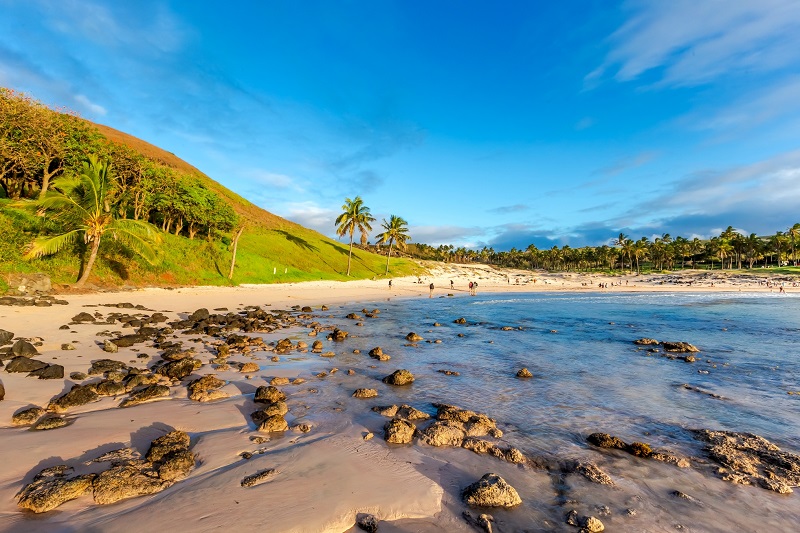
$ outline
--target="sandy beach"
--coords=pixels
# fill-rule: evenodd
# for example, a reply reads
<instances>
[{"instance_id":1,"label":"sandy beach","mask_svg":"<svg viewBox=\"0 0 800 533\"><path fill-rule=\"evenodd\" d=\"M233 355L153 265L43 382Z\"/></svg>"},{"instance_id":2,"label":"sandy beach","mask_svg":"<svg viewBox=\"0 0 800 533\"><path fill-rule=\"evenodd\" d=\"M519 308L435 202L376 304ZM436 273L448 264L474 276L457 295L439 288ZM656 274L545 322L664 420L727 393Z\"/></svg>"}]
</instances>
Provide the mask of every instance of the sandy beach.
<instances>
[{"instance_id":1,"label":"sandy beach","mask_svg":"<svg viewBox=\"0 0 800 533\"><path fill-rule=\"evenodd\" d=\"M720 273L697 272L676 276L637 276L607 277L579 274L551 274L496 270L488 267L439 265L426 278L394 278L390 289L386 281L320 282L226 288L141 289L133 291L58 295L62 303L46 307L0 305L0 328L34 345L38 353L28 356L49 365L63 365L64 379L37 379L24 373L1 372L5 398L0 403L3 471L0 475L0 531L126 531L155 529L205 531L258 527L273 531L354 531L357 516L370 513L380 520L380 531L471 531L458 490L487 472L497 472L512 484L528 473L520 465L458 449L387 445L383 437L383 421L360 400L341 392L377 386L362 370L339 366L338 358L359 344L327 340L328 330L320 329L318 337L308 337L316 317L334 317L322 305L360 313L362 303L401 298L428 298L433 282L433 297L465 297L469 281L478 282L478 293L517 293L543 291L723 291L778 292L778 285L768 287L755 276L730 277ZM109 468L107 463L90 462L105 453L127 447L144 457L152 441L176 429L189 434L195 466L157 494L127 498L110 505L95 504L89 491L40 515L18 508L16 494L45 468L67 464L75 474L92 475ZM170 389L164 395L131 408L118 407L132 391L122 390L49 415L64 418L66 426L50 430L31 430L29 425L11 425L12 416L34 406L43 408L77 384L96 384L150 371L169 342L176 342L199 363L189 376L156 380ZM271 331L243 333L263 339L265 345L232 350L227 361L219 359L225 331L214 336L172 328L110 354L103 350L104 341L135 332L136 321L123 328L125 316L137 318L158 330L204 307L212 313L290 310L295 306L295 317L305 305L304 319L278 319ZM259 432L250 415L262 406L253 401L258 388L276 382L286 397L288 429L279 433ZM309 344L318 339L330 356L326 377L273 346L286 336ZM189 398L188 382L212 374L223 380L218 399L202 403ZM101 372L86 376L93 361L106 358L124 363L121 377ZM242 487L243 478L273 468L274 476L251 488ZM393 362L378 363L365 357L366 364L384 365L387 374L396 368ZM78 313L93 315L93 321L75 322ZM352 320L341 320L342 328L357 332ZM165 319L158 323L146 323L157 312ZM255 362L254 370L241 372L242 365ZM797 290L785 282L788 295ZM13 355L4 354L6 366Z\"/></svg>"}]
</instances>

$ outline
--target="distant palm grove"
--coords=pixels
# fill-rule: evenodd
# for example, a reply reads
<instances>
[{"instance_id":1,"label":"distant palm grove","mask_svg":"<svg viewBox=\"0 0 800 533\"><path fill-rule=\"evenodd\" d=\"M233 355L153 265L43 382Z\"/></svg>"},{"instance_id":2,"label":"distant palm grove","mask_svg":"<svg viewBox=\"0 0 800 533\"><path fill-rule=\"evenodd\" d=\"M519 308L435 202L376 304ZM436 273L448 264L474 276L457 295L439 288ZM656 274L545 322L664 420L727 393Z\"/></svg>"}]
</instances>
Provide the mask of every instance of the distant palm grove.
<instances>
[{"instance_id":1,"label":"distant palm grove","mask_svg":"<svg viewBox=\"0 0 800 533\"><path fill-rule=\"evenodd\" d=\"M773 235L759 236L754 233L744 235L736 231L730 226L719 235L708 240L693 239L665 234L652 240L644 236L636 241L621 233L611 240L611 245L591 246L573 248L568 245L546 249L539 249L533 244L522 250L496 251L488 246L475 250L449 245L432 246L423 244L408 244L408 252L412 257L458 263L479 262L504 267L524 269L540 269L564 271L611 270L635 272L673 270L678 268L733 269L797 265L797 248L800 243L800 222L790 227Z\"/></svg>"}]
</instances>

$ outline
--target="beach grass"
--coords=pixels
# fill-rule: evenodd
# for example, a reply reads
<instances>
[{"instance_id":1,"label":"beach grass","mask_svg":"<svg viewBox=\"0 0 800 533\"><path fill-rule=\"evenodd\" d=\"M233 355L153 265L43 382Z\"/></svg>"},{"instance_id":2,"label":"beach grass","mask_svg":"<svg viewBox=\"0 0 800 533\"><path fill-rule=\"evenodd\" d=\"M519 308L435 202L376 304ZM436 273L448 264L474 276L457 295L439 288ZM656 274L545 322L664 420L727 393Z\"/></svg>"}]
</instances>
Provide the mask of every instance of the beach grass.
<instances>
[{"instance_id":1,"label":"beach grass","mask_svg":"<svg viewBox=\"0 0 800 533\"><path fill-rule=\"evenodd\" d=\"M194 239L162 233L157 262L152 265L127 251L112 239L104 239L90 283L101 286L142 286L233 285L243 283L285 283L318 280L371 279L384 277L386 257L354 248L351 277L345 276L349 246L292 223L283 227L276 225L271 228L260 225L250 227L240 238L233 280L227 279L232 253L227 239L208 240L200 237ZM47 273L55 284L67 284L75 282L81 267L81 244L45 258L27 261L22 258L26 246L33 240L40 220L35 216L7 208L7 202L0 200L0 223L5 229L0 245L0 274L40 272ZM392 258L390 266L390 276L406 276L418 274L423 269L415 262L401 258ZM0 290L5 291L9 288L0 275Z\"/></svg>"}]
</instances>

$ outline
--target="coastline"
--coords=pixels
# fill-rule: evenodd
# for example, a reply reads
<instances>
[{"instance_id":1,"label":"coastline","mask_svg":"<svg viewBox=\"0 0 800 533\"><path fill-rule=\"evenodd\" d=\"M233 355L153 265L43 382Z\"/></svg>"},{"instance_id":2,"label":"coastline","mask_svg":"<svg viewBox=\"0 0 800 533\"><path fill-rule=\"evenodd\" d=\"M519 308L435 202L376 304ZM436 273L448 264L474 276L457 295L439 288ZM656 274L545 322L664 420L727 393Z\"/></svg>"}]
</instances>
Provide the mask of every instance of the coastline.
<instances>
[{"instance_id":1,"label":"coastline","mask_svg":"<svg viewBox=\"0 0 800 533\"><path fill-rule=\"evenodd\" d=\"M218 370L209 361L217 351L208 339L193 344L203 365L191 378L214 374L224 379L227 399L201 404L188 400L186 387L175 381L167 398L122 410L118 408L122 397L105 397L67 412L68 426L52 431L34 431L9 424L13 414L32 405L43 406L78 382L70 379L41 380L3 371L0 377L7 393L0 405L0 435L3 439L2 462L7 465L0 477L0 514L7 522L0 530L54 531L126 531L131 527L190 527L203 530L223 528L233 522L240 526L263 526L265 517L253 509L270 509L270 528L277 531L350 531L358 513L374 513L381 521L381 531L472 531L459 513L461 503L451 487L464 485L469 472L496 471L513 484L527 473L517 467L459 449L437 449L436 453L416 447L388 449L370 416L352 409L351 414L338 415L341 390L372 385L375 381L359 371L352 375L337 374L337 382L310 374L309 365L292 361L289 356L271 364L266 354L231 357L239 361L258 361L262 369L252 374ZM429 298L429 283L435 283L433 297L467 296L467 282L477 279L479 294L586 293L730 292L777 293L777 288L769 288L746 279L695 280L691 287L683 283L661 284L663 276L618 277L578 274L544 274L447 265L434 270L418 284L415 278L395 278L390 289L387 281L309 282L279 285L158 289L61 295L69 304L44 308L0 306L0 327L30 340L42 339L35 359L64 366L64 373L85 372L92 361L106 357L146 370L159 356L150 343L107 355L100 347L106 331L132 333L98 318L98 323L65 326L80 312L99 313L103 319L114 313L164 313L170 321L184 319L196 309L238 311L253 305L268 311L310 305L317 314L323 304L356 311L363 304L390 299ZM127 445L146 451L148 441L174 428L191 434L199 464L189 477L163 493L148 497L132 498L110 506L93 505L88 495L66 503L55 512L35 516L17 509L14 495L42 469L60 464L79 466L92 457ZM257 387L276 377L305 378L314 387L287 385L290 425L310 419L310 433L291 430L258 446L251 441L255 433L247 415L257 408L251 397ZM274 483L275 490L244 490L238 486L243 477L266 467L277 469L280 476ZM268 343L288 336L304 339L308 329L300 325L263 336ZM353 346L324 343L342 355ZM336 358L324 361L328 368L343 364ZM245 451L259 454L246 461L239 456ZM508 279L534 279L538 282L508 283ZM623 283L601 290L598 283ZM126 303L142 308L104 307ZM61 350L66 342L78 347L72 351ZM376 432L374 440L363 440L366 432ZM194 335L179 335L188 344ZM395 370L392 362L380 369Z\"/></svg>"}]
</instances>

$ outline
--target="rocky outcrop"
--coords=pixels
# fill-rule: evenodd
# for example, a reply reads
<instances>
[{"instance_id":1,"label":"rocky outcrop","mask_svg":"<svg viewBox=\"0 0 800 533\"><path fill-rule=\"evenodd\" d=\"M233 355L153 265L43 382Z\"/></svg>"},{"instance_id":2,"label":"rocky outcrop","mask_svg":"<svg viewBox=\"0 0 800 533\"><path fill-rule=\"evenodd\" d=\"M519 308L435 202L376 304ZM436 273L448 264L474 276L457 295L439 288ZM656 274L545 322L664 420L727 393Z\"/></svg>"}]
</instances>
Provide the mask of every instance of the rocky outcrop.
<instances>
[{"instance_id":1,"label":"rocky outcrop","mask_svg":"<svg viewBox=\"0 0 800 533\"><path fill-rule=\"evenodd\" d=\"M800 487L800 455L784 451L764 438L754 434L723 431L695 430L695 438L706 443L704 450L708 457L722 467L717 472L723 480L746 485L754 485L783 494L792 493L792 487Z\"/></svg>"},{"instance_id":2,"label":"rocky outcrop","mask_svg":"<svg viewBox=\"0 0 800 533\"><path fill-rule=\"evenodd\" d=\"M94 480L92 484L94 502L98 504L111 504L129 498L157 493L168 487L170 483L159 478L157 472L146 464L127 464L115 466L100 473Z\"/></svg>"},{"instance_id":3,"label":"rocky outcrop","mask_svg":"<svg viewBox=\"0 0 800 533\"><path fill-rule=\"evenodd\" d=\"M10 373L28 373L37 371L45 368L49 365L44 362L24 356L18 356L7 363L5 370Z\"/></svg>"},{"instance_id":4,"label":"rocky outcrop","mask_svg":"<svg viewBox=\"0 0 800 533\"><path fill-rule=\"evenodd\" d=\"M380 361L387 361L391 359L389 355L384 353L380 346L374 348L369 351L369 356Z\"/></svg>"},{"instance_id":5,"label":"rocky outcrop","mask_svg":"<svg viewBox=\"0 0 800 533\"><path fill-rule=\"evenodd\" d=\"M218 390L225 385L225 382L212 374L209 374L191 382L187 387L190 399L199 402L206 402L218 399L227 398L228 394L222 391Z\"/></svg>"},{"instance_id":6,"label":"rocky outcrop","mask_svg":"<svg viewBox=\"0 0 800 533\"><path fill-rule=\"evenodd\" d=\"M407 404L402 404L404 405L378 406L373 407L372 410L383 416L392 417L398 417L407 420L415 421L418 420L426 420L430 418L430 415Z\"/></svg>"},{"instance_id":7,"label":"rocky outcrop","mask_svg":"<svg viewBox=\"0 0 800 533\"><path fill-rule=\"evenodd\" d=\"M516 377L521 378L529 378L533 377L533 374L526 368L522 368L516 373Z\"/></svg>"},{"instance_id":8,"label":"rocky outcrop","mask_svg":"<svg viewBox=\"0 0 800 533\"><path fill-rule=\"evenodd\" d=\"M54 509L65 502L77 498L91 488L95 504L111 504L127 498L157 493L172 485L177 480L187 475L194 466L195 458L189 448L190 444L189 435L180 431L173 431L152 441L146 460L141 460L135 452L128 448L112 451L85 464L112 461L112 467L98 474L89 474L67 477L72 469L65 465L45 469L35 476L33 482L25 486L17 495L19 507L40 513Z\"/></svg>"},{"instance_id":9,"label":"rocky outcrop","mask_svg":"<svg viewBox=\"0 0 800 533\"><path fill-rule=\"evenodd\" d=\"M511 508L523 503L516 490L497 474L491 473L487 473L478 481L468 486L462 493L462 498L465 503L471 507L494 507Z\"/></svg>"},{"instance_id":10,"label":"rocky outcrop","mask_svg":"<svg viewBox=\"0 0 800 533\"><path fill-rule=\"evenodd\" d=\"M33 425L31 429L36 430L46 430L57 429L68 425L68 420L60 416L56 415L49 415L40 419Z\"/></svg>"},{"instance_id":11,"label":"rocky outcrop","mask_svg":"<svg viewBox=\"0 0 800 533\"><path fill-rule=\"evenodd\" d=\"M604 485L614 485L612 478L598 467L595 463L582 461L568 461L562 465L562 471L568 474L572 473L576 473L581 475L591 482Z\"/></svg>"},{"instance_id":12,"label":"rocky outcrop","mask_svg":"<svg viewBox=\"0 0 800 533\"><path fill-rule=\"evenodd\" d=\"M14 337L14 333L6 330L0 329L0 346L5 346L3 345L9 344Z\"/></svg>"},{"instance_id":13,"label":"rocky outcrop","mask_svg":"<svg viewBox=\"0 0 800 533\"><path fill-rule=\"evenodd\" d=\"M99 396L91 385L74 385L69 392L51 401L48 406L48 410L58 413L64 412L70 408L84 405L98 400Z\"/></svg>"},{"instance_id":14,"label":"rocky outcrop","mask_svg":"<svg viewBox=\"0 0 800 533\"><path fill-rule=\"evenodd\" d=\"M451 446L460 447L462 444L466 435L463 425L457 422L449 421L436 421L420 433L420 439L427 444L438 447L443 446Z\"/></svg>"},{"instance_id":15,"label":"rocky outcrop","mask_svg":"<svg viewBox=\"0 0 800 533\"><path fill-rule=\"evenodd\" d=\"M40 354L39 353L35 346L29 342L23 339L20 339L13 344L11 349L11 353L15 356L20 357L29 357Z\"/></svg>"},{"instance_id":16,"label":"rocky outcrop","mask_svg":"<svg viewBox=\"0 0 800 533\"><path fill-rule=\"evenodd\" d=\"M257 403L271 403L286 400L286 395L275 386L259 386L256 391L254 396L253 401Z\"/></svg>"},{"instance_id":17,"label":"rocky outcrop","mask_svg":"<svg viewBox=\"0 0 800 533\"><path fill-rule=\"evenodd\" d=\"M365 399L377 397L378 393L376 389L360 388L353 392L352 397L361 399Z\"/></svg>"},{"instance_id":18,"label":"rocky outcrop","mask_svg":"<svg viewBox=\"0 0 800 533\"><path fill-rule=\"evenodd\" d=\"M404 444L411 443L416 429L415 425L409 421L400 419L392 419L384 426L384 438L387 442L395 444Z\"/></svg>"},{"instance_id":19,"label":"rocky outcrop","mask_svg":"<svg viewBox=\"0 0 800 533\"><path fill-rule=\"evenodd\" d=\"M170 393L169 387L165 385L155 384L146 387L140 390L132 392L129 397L122 401L119 407L125 408L134 406L154 400L159 398L168 397Z\"/></svg>"},{"instance_id":20,"label":"rocky outcrop","mask_svg":"<svg viewBox=\"0 0 800 533\"><path fill-rule=\"evenodd\" d=\"M56 508L66 502L79 497L91 488L95 475L91 474L68 477L68 474L72 469L65 465L61 465L42 470L34 478L32 482L24 487L17 495L17 501L20 508L27 509L36 513L43 513Z\"/></svg>"},{"instance_id":21,"label":"rocky outcrop","mask_svg":"<svg viewBox=\"0 0 800 533\"><path fill-rule=\"evenodd\" d=\"M186 377L195 370L200 368L202 365L201 361L193 358L187 358L176 361L171 361L159 367L154 371L158 374L166 376L174 380L180 380Z\"/></svg>"},{"instance_id":22,"label":"rocky outcrop","mask_svg":"<svg viewBox=\"0 0 800 533\"><path fill-rule=\"evenodd\" d=\"M649 338L642 338L633 341L634 344L641 346L652 346L661 345L667 352L688 353L695 353L700 351L698 348L691 344L686 342L678 342L662 341L660 342L655 339Z\"/></svg>"},{"instance_id":23,"label":"rocky outcrop","mask_svg":"<svg viewBox=\"0 0 800 533\"><path fill-rule=\"evenodd\" d=\"M263 483L274 477L277 473L276 469L265 469L248 476L244 477L241 482L241 486L247 488L255 486Z\"/></svg>"},{"instance_id":24,"label":"rocky outcrop","mask_svg":"<svg viewBox=\"0 0 800 533\"><path fill-rule=\"evenodd\" d=\"M378 530L378 526L379 522L376 516L371 514L363 513L356 516L356 524L358 528L369 533L376 533Z\"/></svg>"},{"instance_id":25,"label":"rocky outcrop","mask_svg":"<svg viewBox=\"0 0 800 533\"><path fill-rule=\"evenodd\" d=\"M64 379L64 367L60 365L56 364L49 364L43 368L33 371L28 374L29 377L36 377L39 379Z\"/></svg>"},{"instance_id":26,"label":"rocky outcrop","mask_svg":"<svg viewBox=\"0 0 800 533\"><path fill-rule=\"evenodd\" d=\"M424 340L424 338L416 333L414 332L410 332L405 337L407 341L412 342L418 342Z\"/></svg>"},{"instance_id":27,"label":"rocky outcrop","mask_svg":"<svg viewBox=\"0 0 800 533\"><path fill-rule=\"evenodd\" d=\"M273 432L283 432L289 429L288 423L282 415L275 414L277 415L269 416L266 418L259 424L258 431L270 433Z\"/></svg>"},{"instance_id":28,"label":"rocky outcrop","mask_svg":"<svg viewBox=\"0 0 800 533\"><path fill-rule=\"evenodd\" d=\"M27 408L17 412L12 416L12 425L16 426L27 425L32 425L46 413L45 409L37 406L33 407Z\"/></svg>"},{"instance_id":29,"label":"rocky outcrop","mask_svg":"<svg viewBox=\"0 0 800 533\"><path fill-rule=\"evenodd\" d=\"M414 377L412 373L404 369L400 369L387 376L382 379L383 382L390 385L401 386L409 385L414 382Z\"/></svg>"}]
</instances>

